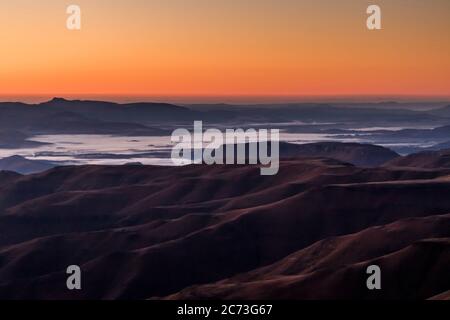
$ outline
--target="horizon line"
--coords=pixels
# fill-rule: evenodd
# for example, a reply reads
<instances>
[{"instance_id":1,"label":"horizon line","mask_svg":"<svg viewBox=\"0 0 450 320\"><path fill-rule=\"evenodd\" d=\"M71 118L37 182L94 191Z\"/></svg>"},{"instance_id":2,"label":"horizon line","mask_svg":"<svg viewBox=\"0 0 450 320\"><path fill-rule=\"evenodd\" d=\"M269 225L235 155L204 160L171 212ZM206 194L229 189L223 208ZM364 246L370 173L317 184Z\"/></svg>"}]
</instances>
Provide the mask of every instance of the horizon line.
<instances>
[{"instance_id":1,"label":"horizon line","mask_svg":"<svg viewBox=\"0 0 450 320\"><path fill-rule=\"evenodd\" d=\"M385 103L389 102L404 103L445 103L450 102L450 95L432 95L384 94L337 94L315 95L282 95L274 94L258 95L242 94L220 95L174 95L118 94L100 94L0 94L0 102L44 103L55 98L61 98L67 100L79 100L106 101L119 103L134 102L152 102L190 104L226 104L253 103L257 104L272 103L321 103L325 102L334 103Z\"/></svg>"}]
</instances>

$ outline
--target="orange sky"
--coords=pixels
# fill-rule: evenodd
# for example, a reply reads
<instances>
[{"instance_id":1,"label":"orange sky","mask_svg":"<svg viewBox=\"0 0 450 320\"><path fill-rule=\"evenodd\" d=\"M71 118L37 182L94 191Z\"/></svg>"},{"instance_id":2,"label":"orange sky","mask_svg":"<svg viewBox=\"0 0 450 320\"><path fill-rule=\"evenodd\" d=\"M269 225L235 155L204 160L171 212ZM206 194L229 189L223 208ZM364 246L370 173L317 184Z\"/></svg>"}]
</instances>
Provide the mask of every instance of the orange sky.
<instances>
[{"instance_id":1,"label":"orange sky","mask_svg":"<svg viewBox=\"0 0 450 320\"><path fill-rule=\"evenodd\" d=\"M254 96L275 95L279 96L364 95L399 95L450 96L450 0L339 0L117 0L113 1L103 0L4 0L0 5L0 96L46 95L53 96L96 96L100 95L147 96L218 96L249 95ZM373 32L366 29L366 7L374 3L380 5L383 11L383 30ZM83 15L81 31L69 31L65 28L66 8L70 4L79 4Z\"/></svg>"}]
</instances>

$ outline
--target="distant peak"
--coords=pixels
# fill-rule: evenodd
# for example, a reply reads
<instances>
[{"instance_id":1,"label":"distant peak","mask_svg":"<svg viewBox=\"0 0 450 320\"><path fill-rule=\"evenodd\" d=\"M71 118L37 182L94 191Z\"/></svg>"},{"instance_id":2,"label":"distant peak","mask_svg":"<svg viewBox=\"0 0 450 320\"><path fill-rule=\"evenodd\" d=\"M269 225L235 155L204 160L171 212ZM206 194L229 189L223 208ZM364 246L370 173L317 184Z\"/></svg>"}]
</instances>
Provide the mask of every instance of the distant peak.
<instances>
[{"instance_id":1,"label":"distant peak","mask_svg":"<svg viewBox=\"0 0 450 320\"><path fill-rule=\"evenodd\" d=\"M56 97L55 97L48 102L51 102L53 103L58 102L68 102L68 100L64 98Z\"/></svg>"},{"instance_id":2,"label":"distant peak","mask_svg":"<svg viewBox=\"0 0 450 320\"><path fill-rule=\"evenodd\" d=\"M26 160L26 158L22 156L18 155L14 155L0 159L2 161L10 160L17 161L22 160Z\"/></svg>"}]
</instances>

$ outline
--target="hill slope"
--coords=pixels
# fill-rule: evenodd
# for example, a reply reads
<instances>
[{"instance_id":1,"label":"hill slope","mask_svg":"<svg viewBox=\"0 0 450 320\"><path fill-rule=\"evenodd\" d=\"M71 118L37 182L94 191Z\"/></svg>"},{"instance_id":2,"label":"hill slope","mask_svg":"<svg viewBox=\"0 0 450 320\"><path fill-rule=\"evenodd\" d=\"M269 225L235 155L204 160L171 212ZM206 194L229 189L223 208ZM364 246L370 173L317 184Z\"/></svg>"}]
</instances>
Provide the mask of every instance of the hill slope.
<instances>
[{"instance_id":1,"label":"hill slope","mask_svg":"<svg viewBox=\"0 0 450 320\"><path fill-rule=\"evenodd\" d=\"M415 168L427 168L431 169L436 168L450 168L450 152L449 148L444 150L436 151L427 151L413 154L403 157L396 158L386 163L387 166L410 167Z\"/></svg>"},{"instance_id":2,"label":"hill slope","mask_svg":"<svg viewBox=\"0 0 450 320\"><path fill-rule=\"evenodd\" d=\"M277 176L261 176L258 166L209 166L195 165L176 168L140 166L105 167L101 166L61 167L30 176L9 176L8 183L0 184L0 298L63 299L143 299L168 296L174 297L261 298L277 297L306 298L430 298L450 289L448 273L448 251L450 200L450 170L444 168L430 169L389 167L375 168L359 168L336 160L303 157L283 160ZM383 286L388 289L374 295L364 291L365 267L371 261L380 263L385 271ZM80 265L83 271L83 290L76 292L65 290L65 268L71 264ZM401 279L412 286L398 286L393 279ZM417 266L408 270L407 265Z\"/></svg>"},{"instance_id":3,"label":"hill slope","mask_svg":"<svg viewBox=\"0 0 450 320\"><path fill-rule=\"evenodd\" d=\"M22 174L29 174L43 172L56 166L50 162L46 161L29 160L23 157L19 156L14 156L0 159L0 170L16 172Z\"/></svg>"}]
</instances>

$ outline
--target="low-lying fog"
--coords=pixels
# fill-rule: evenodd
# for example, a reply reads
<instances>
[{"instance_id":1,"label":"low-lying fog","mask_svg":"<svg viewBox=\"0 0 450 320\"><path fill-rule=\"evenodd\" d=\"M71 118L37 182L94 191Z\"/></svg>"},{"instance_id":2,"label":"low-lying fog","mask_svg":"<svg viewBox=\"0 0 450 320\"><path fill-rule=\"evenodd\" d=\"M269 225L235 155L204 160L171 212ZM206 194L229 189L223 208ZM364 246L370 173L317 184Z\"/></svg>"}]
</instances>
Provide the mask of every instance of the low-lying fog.
<instances>
[{"instance_id":1,"label":"low-lying fog","mask_svg":"<svg viewBox=\"0 0 450 320\"><path fill-rule=\"evenodd\" d=\"M36 160L43 160L67 164L100 164L117 165L129 163L137 163L157 165L171 165L170 154L173 145L170 136L140 136L94 135L78 134L70 135L59 134L55 135L39 135L31 137L27 140L45 143L34 147L10 149L0 149L0 158L17 155ZM280 140L287 142L299 144L328 141L368 143L385 146L402 153L408 150L415 151L428 148L439 142L427 140L419 141L408 141L403 137L380 140L382 134L399 132L407 128L398 126L388 127L353 128L337 133L298 133L294 131L308 131L302 129L311 128L311 125L302 125L298 123L291 123L292 128L281 122L278 127L281 129ZM277 128L277 124L270 124L270 128ZM256 127L263 127L262 123ZM420 129L431 129L424 127Z\"/></svg>"}]
</instances>

